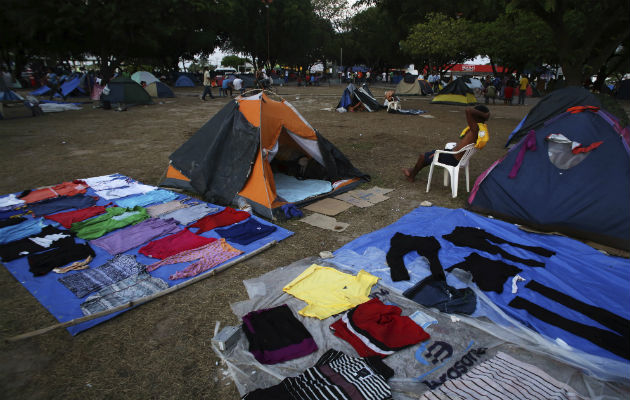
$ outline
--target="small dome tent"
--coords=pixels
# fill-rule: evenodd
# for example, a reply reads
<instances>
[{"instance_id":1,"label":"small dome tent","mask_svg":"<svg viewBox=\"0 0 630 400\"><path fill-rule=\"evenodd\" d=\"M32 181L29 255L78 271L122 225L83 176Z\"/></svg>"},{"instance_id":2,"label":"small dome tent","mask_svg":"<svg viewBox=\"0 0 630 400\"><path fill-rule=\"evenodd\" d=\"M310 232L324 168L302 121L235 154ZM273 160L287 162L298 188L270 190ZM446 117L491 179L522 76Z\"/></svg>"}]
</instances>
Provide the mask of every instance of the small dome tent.
<instances>
[{"instance_id":1,"label":"small dome tent","mask_svg":"<svg viewBox=\"0 0 630 400\"><path fill-rule=\"evenodd\" d=\"M227 205L247 202L257 214L270 219L284 218L283 206L289 203L302 204L327 196L335 195L356 186L363 180L370 180L368 176L356 169L348 159L305 120L292 105L284 100L276 101L263 92L247 97L240 96L229 102L188 140L172 153L166 175L161 185L197 192L209 201ZM280 194L282 188L278 178L290 175L299 177L293 181L308 183L315 180L326 183L329 191L299 200L288 200Z\"/></svg>"}]
</instances>

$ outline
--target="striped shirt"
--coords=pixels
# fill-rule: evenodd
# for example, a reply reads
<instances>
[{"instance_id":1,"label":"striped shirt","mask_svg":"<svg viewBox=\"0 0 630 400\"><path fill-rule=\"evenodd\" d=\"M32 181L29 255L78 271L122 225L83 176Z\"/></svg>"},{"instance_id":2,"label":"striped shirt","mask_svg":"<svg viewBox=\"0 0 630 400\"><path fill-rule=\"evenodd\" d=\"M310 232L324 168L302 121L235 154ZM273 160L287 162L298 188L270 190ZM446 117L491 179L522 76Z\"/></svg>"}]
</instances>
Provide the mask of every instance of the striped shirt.
<instances>
[{"instance_id":1,"label":"striped shirt","mask_svg":"<svg viewBox=\"0 0 630 400\"><path fill-rule=\"evenodd\" d=\"M334 399L361 400L380 400L391 399L391 390L386 381L395 373L378 358L357 358L348 356L337 350L332 349L324 353L314 367L309 368L299 376L286 378L277 385L264 389L259 389L249 393L242 399L247 400L255 400L271 398L288 398L298 400L330 400Z\"/></svg>"},{"instance_id":2,"label":"striped shirt","mask_svg":"<svg viewBox=\"0 0 630 400\"><path fill-rule=\"evenodd\" d=\"M582 399L573 389L549 376L542 370L532 365L521 362L500 351L495 357L484 362L473 368L466 374L460 378L446 381L444 384L430 392L424 393L420 400L468 399L499 400L555 400Z\"/></svg>"}]
</instances>

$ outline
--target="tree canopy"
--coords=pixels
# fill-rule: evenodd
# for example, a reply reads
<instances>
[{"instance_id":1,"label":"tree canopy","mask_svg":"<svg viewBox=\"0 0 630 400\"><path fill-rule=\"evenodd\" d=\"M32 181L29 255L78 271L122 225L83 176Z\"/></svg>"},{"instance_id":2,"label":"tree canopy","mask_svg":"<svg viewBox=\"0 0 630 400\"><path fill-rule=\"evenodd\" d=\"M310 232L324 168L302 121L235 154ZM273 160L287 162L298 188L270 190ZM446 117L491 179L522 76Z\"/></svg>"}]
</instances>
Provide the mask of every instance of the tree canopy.
<instances>
[{"instance_id":1,"label":"tree canopy","mask_svg":"<svg viewBox=\"0 0 630 400\"><path fill-rule=\"evenodd\" d=\"M181 61L205 58L218 48L247 57L256 67L281 65L306 68L317 63L363 64L374 69L399 68L411 63L444 71L451 65L479 55L488 56L493 65L502 65L513 71L532 71L545 64L560 65L569 84L579 84L586 78L596 74L600 83L610 75L628 72L628 49L630 34L630 7L627 1L604 0L595 2L572 0L485 0L471 1L360 0L352 3L348 0L139 0L133 2L118 0L69 0L55 3L30 0L5 0L0 11L0 65L18 75L29 62L52 66L70 60L95 59L103 73L108 74L117 66L150 65L161 69L176 70Z\"/></svg>"}]
</instances>

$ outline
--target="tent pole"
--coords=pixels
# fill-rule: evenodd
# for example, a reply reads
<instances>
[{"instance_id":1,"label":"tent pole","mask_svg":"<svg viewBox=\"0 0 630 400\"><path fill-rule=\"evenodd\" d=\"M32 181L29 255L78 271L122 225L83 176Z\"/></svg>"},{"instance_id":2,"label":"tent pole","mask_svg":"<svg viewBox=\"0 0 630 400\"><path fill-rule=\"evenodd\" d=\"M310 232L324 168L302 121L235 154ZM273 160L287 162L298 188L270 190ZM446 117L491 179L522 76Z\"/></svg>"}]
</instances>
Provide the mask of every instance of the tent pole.
<instances>
[{"instance_id":1,"label":"tent pole","mask_svg":"<svg viewBox=\"0 0 630 400\"><path fill-rule=\"evenodd\" d=\"M262 252L276 244L276 240L271 241L273 242L268 243L253 251L227 263L195 277L189 280L176 285L157 293L137 299L117 307L86 316L60 323L5 339L6 342L13 342L37 336L59 328L63 328L76 325L80 323L98 318L146 303L152 300L171 293L211 276L240 262L250 258Z\"/></svg>"}]
</instances>

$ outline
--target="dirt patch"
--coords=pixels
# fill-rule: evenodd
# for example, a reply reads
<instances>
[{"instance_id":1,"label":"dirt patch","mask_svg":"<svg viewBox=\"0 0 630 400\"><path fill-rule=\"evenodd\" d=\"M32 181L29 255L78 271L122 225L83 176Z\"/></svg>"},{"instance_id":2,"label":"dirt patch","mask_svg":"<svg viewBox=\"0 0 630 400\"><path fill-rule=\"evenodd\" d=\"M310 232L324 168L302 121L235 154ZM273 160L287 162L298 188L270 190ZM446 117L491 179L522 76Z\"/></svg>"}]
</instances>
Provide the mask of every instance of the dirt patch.
<instances>
[{"instance_id":1,"label":"dirt patch","mask_svg":"<svg viewBox=\"0 0 630 400\"><path fill-rule=\"evenodd\" d=\"M446 142L455 141L465 122L462 107L430 104L427 97L403 98L402 109L424 109L436 118L378 113L338 113L333 111L339 101L343 86L306 88L280 87L277 91L297 108L307 121L349 157L357 168L372 176L365 189L375 185L394 189L389 200L364 209L354 207L336 216L337 220L351 224L343 233L334 233L292 220L278 224L296 233L271 249L216 276L132 310L72 338L65 330L58 330L18 344L1 344L2 368L0 388L7 398L89 399L112 398L183 398L238 399L238 393L209 346L216 320L228 325L238 323L228 304L247 298L242 281L325 250L333 251L357 237L392 223L426 200L443 207L460 208L466 205L465 182L460 181L459 197L452 199L449 187L443 187L441 171L434 178L430 192L426 194L427 172L423 170L414 184L403 179L401 168L412 166L420 152L442 147ZM148 184L157 184L166 169L169 155L230 100L224 97L202 102L198 97L202 89L176 89L176 98L150 106L131 107L125 112L97 109L86 103L83 109L31 118L21 115L19 109L10 109L7 120L0 122L0 168L6 173L0 183L0 193L5 194L69 180L118 172ZM0 271L0 334L7 337L53 324L54 319L3 267ZM490 143L473 157L470 167L472 180L504 153L508 135L536 101L529 98L526 106L491 105ZM386 87L373 87L372 91L381 100Z\"/></svg>"}]
</instances>

